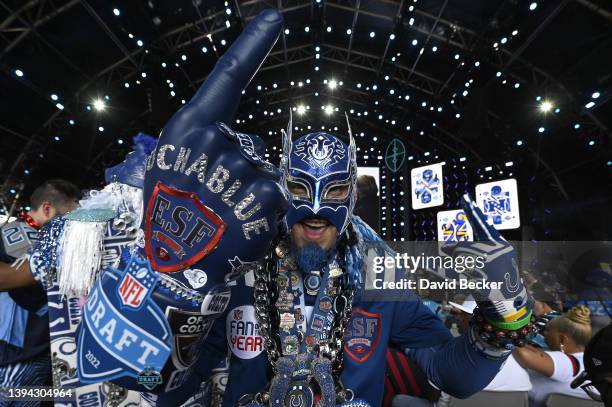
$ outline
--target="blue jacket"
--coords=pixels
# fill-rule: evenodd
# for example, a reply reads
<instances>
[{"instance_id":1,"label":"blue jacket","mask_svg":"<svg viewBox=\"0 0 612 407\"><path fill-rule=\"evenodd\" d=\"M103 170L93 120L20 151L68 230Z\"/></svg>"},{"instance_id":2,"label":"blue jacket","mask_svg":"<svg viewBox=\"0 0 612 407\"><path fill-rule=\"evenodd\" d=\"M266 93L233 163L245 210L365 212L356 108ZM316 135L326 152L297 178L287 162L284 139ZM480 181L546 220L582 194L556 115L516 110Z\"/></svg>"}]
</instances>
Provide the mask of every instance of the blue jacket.
<instances>
[{"instance_id":1,"label":"blue jacket","mask_svg":"<svg viewBox=\"0 0 612 407\"><path fill-rule=\"evenodd\" d=\"M468 336L454 338L438 317L410 290L401 291L399 296L376 296L376 300L362 290L358 290L353 305L353 311L344 336L344 368L340 379L345 387L354 391L356 398L365 399L372 406L381 406L383 397L387 349L390 344L405 350L423 371L434 386L458 398L465 398L483 389L495 376L501 367L503 360L494 360L486 357L472 345ZM210 375L211 368L215 366L229 353L230 357L229 375L222 406L234 407L243 395L257 393L265 389L272 377L263 345L263 339L259 334L253 305L254 299L254 276L250 273L233 284L231 301L223 315L216 320L203 346L204 351L194 369L196 383ZM353 218L359 233L360 247L363 242L383 243L379 237L358 219Z\"/></svg>"},{"instance_id":2,"label":"blue jacket","mask_svg":"<svg viewBox=\"0 0 612 407\"><path fill-rule=\"evenodd\" d=\"M388 346L394 344L407 350L435 386L457 397L465 398L485 387L501 368L502 360L489 360L473 348L467 337L454 338L440 320L411 292L404 301L366 302L356 298L351 319L345 336L344 357L345 365L341 378L345 387L353 390L357 398L366 399L373 407L382 405L386 364L385 356ZM216 346L218 359L224 354L224 346L231 352L230 372L224 398L223 406L235 406L242 395L256 393L264 389L271 377L267 368L267 356L263 348L263 342L258 335L252 302L253 292L251 277L247 276L237 284L232 293L232 301L225 316L217 321L207 341L207 349L210 353ZM218 339L225 337L225 345Z\"/></svg>"}]
</instances>

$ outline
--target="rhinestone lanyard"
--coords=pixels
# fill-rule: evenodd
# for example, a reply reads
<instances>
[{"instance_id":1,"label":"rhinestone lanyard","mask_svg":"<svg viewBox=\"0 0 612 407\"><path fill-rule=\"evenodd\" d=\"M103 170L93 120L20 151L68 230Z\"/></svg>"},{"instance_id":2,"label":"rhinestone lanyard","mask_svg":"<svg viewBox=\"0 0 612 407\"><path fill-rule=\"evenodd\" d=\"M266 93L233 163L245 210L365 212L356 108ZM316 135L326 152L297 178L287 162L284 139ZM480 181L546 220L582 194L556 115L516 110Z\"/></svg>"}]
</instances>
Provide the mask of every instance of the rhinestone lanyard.
<instances>
[{"instance_id":1,"label":"rhinestone lanyard","mask_svg":"<svg viewBox=\"0 0 612 407\"><path fill-rule=\"evenodd\" d=\"M278 300L289 301L281 298L278 281L279 271L279 260L285 259L288 254L287 242L280 242L265 260L263 266L259 266L255 271L255 311L259 326L259 332L263 339L263 343L274 375L273 381L280 376L280 371L284 369L287 359L283 354L287 347L285 342L284 350L279 330L281 323L281 313L276 307ZM310 367L315 371L323 365L329 365L335 388L336 401L341 403L353 399L353 391L344 388L340 380L340 375L343 368L343 337L350 319L354 296L354 287L346 283L346 276L341 267L333 268L329 267L328 276L338 274L336 281L340 284L336 287L338 292L331 302L331 308L330 312L333 317L326 340L317 343L313 341L308 352L310 340L307 333L304 341L299 346L304 348L305 355L309 353L318 361L328 361ZM264 391L259 393L254 397L254 401L261 404L267 404L271 402L270 392ZM299 355L303 352L299 352L296 358L300 366ZM326 288L329 283L329 277L325 283ZM319 297L317 302L319 307L321 302ZM314 313L309 325L314 321ZM339 257L337 264L341 264Z\"/></svg>"},{"instance_id":2,"label":"rhinestone lanyard","mask_svg":"<svg viewBox=\"0 0 612 407\"><path fill-rule=\"evenodd\" d=\"M298 355L306 354L305 365L310 365L314 356L313 351L314 345L324 346L328 341L334 319L333 304L340 289L339 277L342 275L342 271L335 262L321 270L322 278L322 287L318 290L312 316L310 321L306 321L305 311L304 286L301 275L292 265L294 264L291 260L279 259L278 266L277 284L279 288L279 296L276 302L276 307L280 312L279 325L279 335L281 343L281 351L283 355L295 360ZM303 378L311 368L299 367L294 373L294 377ZM335 271L334 276L330 277L331 269Z\"/></svg>"}]
</instances>

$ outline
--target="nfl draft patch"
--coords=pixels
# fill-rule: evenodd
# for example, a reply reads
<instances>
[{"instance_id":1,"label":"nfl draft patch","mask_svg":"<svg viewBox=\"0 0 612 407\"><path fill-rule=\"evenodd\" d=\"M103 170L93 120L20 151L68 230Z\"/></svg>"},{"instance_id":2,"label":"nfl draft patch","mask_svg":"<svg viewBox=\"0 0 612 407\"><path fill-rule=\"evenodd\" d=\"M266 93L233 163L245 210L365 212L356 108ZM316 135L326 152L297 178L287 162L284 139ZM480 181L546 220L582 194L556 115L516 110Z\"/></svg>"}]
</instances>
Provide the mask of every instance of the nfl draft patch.
<instances>
[{"instance_id":1,"label":"nfl draft patch","mask_svg":"<svg viewBox=\"0 0 612 407\"><path fill-rule=\"evenodd\" d=\"M142 385L149 390L152 390L160 384L162 383L162 379L161 374L154 370L148 365L143 371L138 374L137 379L138 384Z\"/></svg>"},{"instance_id":2,"label":"nfl draft patch","mask_svg":"<svg viewBox=\"0 0 612 407\"><path fill-rule=\"evenodd\" d=\"M148 388L158 382L157 376L170 356L172 348L172 332L165 315L151 297L159 275L153 272L146 260L134 254L124 271L112 269L106 270L98 280L88 299L83 311L83 321L78 340L78 372L80 380L85 383L92 383L124 377L133 378Z\"/></svg>"},{"instance_id":3,"label":"nfl draft patch","mask_svg":"<svg viewBox=\"0 0 612 407\"><path fill-rule=\"evenodd\" d=\"M372 313L359 309L353 310L351 319L349 323L345 337L344 352L350 356L354 360L358 362L364 362L372 356L376 349L381 336L382 328L382 318L380 313Z\"/></svg>"},{"instance_id":4,"label":"nfl draft patch","mask_svg":"<svg viewBox=\"0 0 612 407\"><path fill-rule=\"evenodd\" d=\"M212 210L202 203L195 193L183 191L170 187L157 181L148 204L146 219L146 253L154 270L161 272L175 272L183 270L198 262L212 251L217 245L228 225Z\"/></svg>"},{"instance_id":5,"label":"nfl draft patch","mask_svg":"<svg viewBox=\"0 0 612 407\"><path fill-rule=\"evenodd\" d=\"M232 309L228 314L226 321L227 342L229 347L234 355L241 359L253 359L263 352L263 339L258 332L258 324L255 315L254 307L249 305L244 305Z\"/></svg>"}]
</instances>

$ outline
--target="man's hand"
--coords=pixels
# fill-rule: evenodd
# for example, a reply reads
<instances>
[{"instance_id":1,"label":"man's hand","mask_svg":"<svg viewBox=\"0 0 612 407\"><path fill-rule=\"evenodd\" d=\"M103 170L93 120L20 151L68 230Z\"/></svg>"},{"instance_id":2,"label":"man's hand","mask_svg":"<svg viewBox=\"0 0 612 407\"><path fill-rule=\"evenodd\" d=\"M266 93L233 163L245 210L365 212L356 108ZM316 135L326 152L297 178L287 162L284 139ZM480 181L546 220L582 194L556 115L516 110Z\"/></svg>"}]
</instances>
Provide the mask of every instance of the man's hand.
<instances>
[{"instance_id":1,"label":"man's hand","mask_svg":"<svg viewBox=\"0 0 612 407\"><path fill-rule=\"evenodd\" d=\"M32 275L29 268L29 262L25 261L18 267L14 268L9 264L0 262L0 291L6 291L17 288L22 288L36 284L37 282Z\"/></svg>"}]
</instances>

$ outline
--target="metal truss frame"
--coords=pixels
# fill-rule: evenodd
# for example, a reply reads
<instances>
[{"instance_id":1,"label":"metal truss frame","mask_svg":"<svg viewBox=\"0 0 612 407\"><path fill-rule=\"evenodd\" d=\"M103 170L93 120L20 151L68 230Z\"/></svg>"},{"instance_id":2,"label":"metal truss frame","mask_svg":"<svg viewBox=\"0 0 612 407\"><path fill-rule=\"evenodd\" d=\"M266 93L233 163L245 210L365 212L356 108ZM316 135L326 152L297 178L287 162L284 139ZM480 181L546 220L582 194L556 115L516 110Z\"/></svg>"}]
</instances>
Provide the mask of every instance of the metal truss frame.
<instances>
[{"instance_id":1,"label":"metal truss frame","mask_svg":"<svg viewBox=\"0 0 612 407\"><path fill-rule=\"evenodd\" d=\"M14 11L0 0L0 6L10 12L9 16L0 22L0 38L6 42L0 54L0 60L31 34L35 35L67 63L72 63L62 53L38 35L35 31L42 25L78 4L82 4L85 8L122 52L124 57L90 77L77 67L72 66L83 75L84 83L66 102L64 112L71 112L91 86L102 82L110 87L121 81L126 81L138 74L146 60L143 47L129 52L114 35L85 0L30 0ZM482 40L477 33L452 21L416 8L412 12L419 20L419 24L409 25L403 24L404 12L403 0L323 0L322 12L316 12L313 0L233 0L236 16L242 25L246 24L263 8L276 6L282 13L309 9L312 18L317 13L324 18L327 7L353 12L352 26L353 31L360 14L393 22L395 27L416 31L467 52ZM337 47L322 40L321 45L321 60L342 65L345 70L349 67L377 74L388 64L394 80L403 85L437 98L445 90L451 80L440 80L417 70L416 63L411 67L385 61L389 48L389 42L380 56L354 49L352 40L347 47ZM487 62L535 89L554 88L568 97L579 113L587 116L594 126L611 138L610 130L589 110L579 106L577 99L557 78L521 57L521 53L568 2L564 0L555 9L554 15L544 21L518 50L514 52L502 47L485 58ZM149 50L161 49L171 54L205 38L225 30L225 25L218 22L225 20L224 9L191 22L163 34L149 46ZM314 60L314 42L289 48L283 38L282 49L271 53L261 70L266 71L282 68L288 73L290 65ZM58 110L45 121L39 130L29 137L23 152L13 163L3 185L5 190L13 175L34 145L43 145L37 138L47 130L62 129L66 124L59 118L63 112ZM364 9L364 5L377 2L395 6L395 14L383 14ZM580 4L608 19L612 14L599 8L595 8L586 0L578 0ZM206 79L202 78L193 81L184 73L192 87ZM294 94L289 94L287 100L294 100ZM398 106L390 105L391 109L402 109Z\"/></svg>"}]
</instances>

